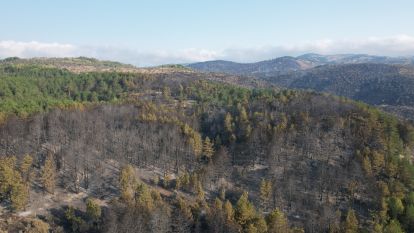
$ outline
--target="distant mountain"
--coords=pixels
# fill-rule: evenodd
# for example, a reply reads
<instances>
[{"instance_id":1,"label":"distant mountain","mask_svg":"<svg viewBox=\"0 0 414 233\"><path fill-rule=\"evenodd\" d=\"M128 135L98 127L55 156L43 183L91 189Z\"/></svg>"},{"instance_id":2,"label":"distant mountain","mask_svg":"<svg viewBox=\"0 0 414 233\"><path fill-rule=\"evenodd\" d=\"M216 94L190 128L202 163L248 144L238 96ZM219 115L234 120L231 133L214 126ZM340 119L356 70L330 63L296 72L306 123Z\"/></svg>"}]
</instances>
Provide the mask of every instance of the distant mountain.
<instances>
[{"instance_id":1,"label":"distant mountain","mask_svg":"<svg viewBox=\"0 0 414 233\"><path fill-rule=\"evenodd\" d=\"M321 55L309 53L296 57L282 57L271 60L252 63L238 63L226 61L213 61L190 64L189 67L196 70L207 72L216 72L233 74L254 77L281 87L297 89L307 89L321 92L325 92L361 101L370 104L380 106L385 110L393 113L402 117L414 120L414 116L410 113L414 113L414 58L404 57L373 56L360 54Z\"/></svg>"},{"instance_id":2,"label":"distant mountain","mask_svg":"<svg viewBox=\"0 0 414 233\"><path fill-rule=\"evenodd\" d=\"M361 63L363 64L350 64L328 65L320 66L304 71L278 75L270 77L261 77L262 80L275 84L282 87L297 89L307 89L321 92L325 92L340 96L344 96L356 100L362 101L369 104L379 106L384 110L404 118L414 120L414 80L414 66L410 65L400 65Z\"/></svg>"},{"instance_id":3,"label":"distant mountain","mask_svg":"<svg viewBox=\"0 0 414 233\"><path fill-rule=\"evenodd\" d=\"M311 53L295 57L285 56L269 60L252 63L239 63L228 61L219 60L213 61L202 62L190 64L187 66L199 71L210 72L217 72L241 75L250 75L265 77L289 73L297 71L306 70L322 65L345 64L375 63L386 64L396 64L405 65L414 64L414 58L404 57L370 56L372 55L358 54L322 55Z\"/></svg>"},{"instance_id":4,"label":"distant mountain","mask_svg":"<svg viewBox=\"0 0 414 233\"><path fill-rule=\"evenodd\" d=\"M409 105L414 106L414 73L404 72L404 66L381 64L373 64L365 63L363 64L352 64L332 65L320 66L310 70L302 75L292 75L288 78L291 82L285 87L293 88L310 89L322 92L326 92L341 96L349 97L356 100L360 100L370 104L379 105L383 104L392 105ZM277 78L273 81L277 83Z\"/></svg>"},{"instance_id":5,"label":"distant mountain","mask_svg":"<svg viewBox=\"0 0 414 233\"><path fill-rule=\"evenodd\" d=\"M211 61L189 64L188 67L192 68L199 71L227 73L239 75L255 75L262 74L271 75L290 72L291 71L295 71L308 69L313 67L317 65L310 61L293 57L286 56L280 58L252 63L239 63L228 61L219 60L215 61Z\"/></svg>"}]
</instances>

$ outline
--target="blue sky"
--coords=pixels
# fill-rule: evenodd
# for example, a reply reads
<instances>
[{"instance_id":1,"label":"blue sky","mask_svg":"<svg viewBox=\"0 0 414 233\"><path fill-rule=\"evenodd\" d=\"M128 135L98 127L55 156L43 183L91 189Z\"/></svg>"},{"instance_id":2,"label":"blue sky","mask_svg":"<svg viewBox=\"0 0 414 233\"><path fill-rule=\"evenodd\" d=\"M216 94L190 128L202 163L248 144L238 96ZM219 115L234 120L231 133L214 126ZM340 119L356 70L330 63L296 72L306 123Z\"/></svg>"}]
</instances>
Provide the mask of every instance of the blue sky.
<instances>
[{"instance_id":1,"label":"blue sky","mask_svg":"<svg viewBox=\"0 0 414 233\"><path fill-rule=\"evenodd\" d=\"M414 13L414 1L406 0L343 0L289 0L284 1L250 0L243 1L227 0L193 1L187 0L166 1L154 0L150 1L78 0L65 1L51 0L18 0L14 1L1 1L0 12L3 19L0 25L0 57L13 56L29 57L36 56L75 56L80 55L117 60L138 65L155 65L163 63L175 63L217 59L227 59L245 62L270 58L285 55L298 55L306 52L329 53L353 53L357 52L390 55L414 55Z\"/></svg>"}]
</instances>

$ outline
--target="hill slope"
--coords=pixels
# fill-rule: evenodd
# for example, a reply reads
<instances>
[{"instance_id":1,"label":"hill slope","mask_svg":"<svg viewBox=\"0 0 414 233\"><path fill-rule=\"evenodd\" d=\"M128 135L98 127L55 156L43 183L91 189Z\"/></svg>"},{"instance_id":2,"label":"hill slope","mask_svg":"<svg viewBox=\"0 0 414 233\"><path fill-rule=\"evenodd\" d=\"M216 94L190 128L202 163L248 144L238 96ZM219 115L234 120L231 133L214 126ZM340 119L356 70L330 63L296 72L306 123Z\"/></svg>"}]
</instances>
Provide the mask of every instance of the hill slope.
<instances>
[{"instance_id":1,"label":"hill slope","mask_svg":"<svg viewBox=\"0 0 414 233\"><path fill-rule=\"evenodd\" d=\"M403 67L390 65L378 64L350 64L348 65L337 65L323 66L315 68L298 77L291 78L291 83L286 86L293 88L311 89L317 91L328 92L336 95L343 96L375 105L387 104L388 105L414 105L414 75L402 74Z\"/></svg>"},{"instance_id":2,"label":"hill slope","mask_svg":"<svg viewBox=\"0 0 414 233\"><path fill-rule=\"evenodd\" d=\"M220 61L190 64L191 67L197 70L228 73L233 73L261 79L281 87L299 89L307 89L322 92L326 92L364 102L369 104L376 105L401 117L414 120L414 118L411 114L414 109L414 84L413 80L414 74L413 60L410 58L398 58L374 56L362 55L330 55L326 56L315 54L306 54L295 58L290 57L255 63L244 64L224 62Z\"/></svg>"},{"instance_id":3,"label":"hill slope","mask_svg":"<svg viewBox=\"0 0 414 233\"><path fill-rule=\"evenodd\" d=\"M333 96L311 92L248 87L221 81L220 76L191 72L138 73L108 72L74 73L60 69L29 66L7 65L2 68L0 79L5 83L0 90L7 90L0 96L10 104L0 107L7 114L0 127L0 189L3 219L13 216L16 221L4 221L8 230L34 227L31 219L20 219L37 212L52 228L68 232L248 232L252 229L261 232L285 231L302 232L346 231L356 227L373 232L401 225L408 233L413 230L411 213L414 202L414 168L411 164L413 158L414 134L413 126L371 107ZM31 190L28 201L25 190Z\"/></svg>"}]
</instances>

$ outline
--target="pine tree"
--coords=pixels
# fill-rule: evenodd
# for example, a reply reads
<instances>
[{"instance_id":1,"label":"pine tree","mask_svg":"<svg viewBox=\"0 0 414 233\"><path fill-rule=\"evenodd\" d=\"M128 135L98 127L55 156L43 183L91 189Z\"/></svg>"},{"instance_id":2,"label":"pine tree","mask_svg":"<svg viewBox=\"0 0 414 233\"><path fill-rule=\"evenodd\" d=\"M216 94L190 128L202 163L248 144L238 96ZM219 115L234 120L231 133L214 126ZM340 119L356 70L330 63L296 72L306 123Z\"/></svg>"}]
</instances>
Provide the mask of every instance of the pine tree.
<instances>
[{"instance_id":1,"label":"pine tree","mask_svg":"<svg viewBox=\"0 0 414 233\"><path fill-rule=\"evenodd\" d=\"M263 178L260 184L260 198L262 207L264 210L268 210L266 209L269 208L270 201L272 196L272 184L270 180L268 181L267 181L264 179Z\"/></svg>"},{"instance_id":2,"label":"pine tree","mask_svg":"<svg viewBox=\"0 0 414 233\"><path fill-rule=\"evenodd\" d=\"M71 205L65 212L65 217L67 221L71 226L72 233L73 232L82 232L83 229L82 229L85 225L85 221L80 217L75 215L75 210Z\"/></svg>"},{"instance_id":3,"label":"pine tree","mask_svg":"<svg viewBox=\"0 0 414 233\"><path fill-rule=\"evenodd\" d=\"M391 197L388 202L389 210L390 208L391 217L396 218L404 212L404 206L400 198L395 197Z\"/></svg>"},{"instance_id":4,"label":"pine tree","mask_svg":"<svg viewBox=\"0 0 414 233\"><path fill-rule=\"evenodd\" d=\"M253 224L248 224L244 232L249 233L259 233L259 232L255 225Z\"/></svg>"},{"instance_id":5,"label":"pine tree","mask_svg":"<svg viewBox=\"0 0 414 233\"><path fill-rule=\"evenodd\" d=\"M89 197L86 203L86 212L88 217L93 221L97 221L101 216L101 208L98 203L94 200L90 198Z\"/></svg>"},{"instance_id":6,"label":"pine tree","mask_svg":"<svg viewBox=\"0 0 414 233\"><path fill-rule=\"evenodd\" d=\"M253 204L248 200L248 193L244 192L239 199L236 205L235 212L235 218L236 220L241 226L246 227L250 220L251 221L256 215L256 211Z\"/></svg>"},{"instance_id":7,"label":"pine tree","mask_svg":"<svg viewBox=\"0 0 414 233\"><path fill-rule=\"evenodd\" d=\"M14 211L19 210L20 210L24 209L28 202L28 194L29 190L27 185L21 181L21 177L19 177L17 182L12 185L10 196L11 205Z\"/></svg>"},{"instance_id":8,"label":"pine tree","mask_svg":"<svg viewBox=\"0 0 414 233\"><path fill-rule=\"evenodd\" d=\"M284 214L280 210L276 209L273 211L266 217L268 229L268 233L289 233L289 230L288 221Z\"/></svg>"},{"instance_id":9,"label":"pine tree","mask_svg":"<svg viewBox=\"0 0 414 233\"><path fill-rule=\"evenodd\" d=\"M39 219L32 219L30 225L31 225L29 229L28 228L27 233L49 233L50 225L45 222Z\"/></svg>"},{"instance_id":10,"label":"pine tree","mask_svg":"<svg viewBox=\"0 0 414 233\"><path fill-rule=\"evenodd\" d=\"M216 210L220 210L220 212L223 208L223 203L219 198L215 198L214 203L214 209Z\"/></svg>"},{"instance_id":11,"label":"pine tree","mask_svg":"<svg viewBox=\"0 0 414 233\"><path fill-rule=\"evenodd\" d=\"M407 227L412 231L414 231L414 206L413 204L409 204L406 208L404 216L404 222Z\"/></svg>"},{"instance_id":12,"label":"pine tree","mask_svg":"<svg viewBox=\"0 0 414 233\"><path fill-rule=\"evenodd\" d=\"M198 132L193 132L191 137L189 139L189 143L193 149L193 151L196 157L199 157L202 152L203 146L203 144L201 136Z\"/></svg>"},{"instance_id":13,"label":"pine tree","mask_svg":"<svg viewBox=\"0 0 414 233\"><path fill-rule=\"evenodd\" d=\"M347 233L357 233L358 231L358 221L356 217L355 212L353 209L349 209L347 214L344 226L344 232Z\"/></svg>"},{"instance_id":14,"label":"pine tree","mask_svg":"<svg viewBox=\"0 0 414 233\"><path fill-rule=\"evenodd\" d=\"M15 179L17 174L16 173L15 169L16 163L16 158L14 157L3 157L5 158L0 158L0 194L2 198L8 198L8 195L11 189L12 185L16 183Z\"/></svg>"},{"instance_id":15,"label":"pine tree","mask_svg":"<svg viewBox=\"0 0 414 233\"><path fill-rule=\"evenodd\" d=\"M142 183L137 186L135 194L135 200L137 205L143 207L148 210L152 210L153 209L155 205L153 200L151 191L148 187L148 186Z\"/></svg>"},{"instance_id":16,"label":"pine tree","mask_svg":"<svg viewBox=\"0 0 414 233\"><path fill-rule=\"evenodd\" d=\"M209 137L206 137L203 144L203 156L208 159L211 159L214 154L214 149L213 144L210 140Z\"/></svg>"},{"instance_id":17,"label":"pine tree","mask_svg":"<svg viewBox=\"0 0 414 233\"><path fill-rule=\"evenodd\" d=\"M31 176L31 168L33 163L33 159L32 156L29 155L25 155L20 165L20 171L22 175L23 180L26 182L30 182Z\"/></svg>"},{"instance_id":18,"label":"pine tree","mask_svg":"<svg viewBox=\"0 0 414 233\"><path fill-rule=\"evenodd\" d=\"M251 128L248 116L246 109L242 106L240 106L238 107L239 113L239 128L238 137L241 138L239 137L246 139L250 136L252 128Z\"/></svg>"},{"instance_id":19,"label":"pine tree","mask_svg":"<svg viewBox=\"0 0 414 233\"><path fill-rule=\"evenodd\" d=\"M188 172L184 172L184 173L180 178L182 185L185 189L190 189L190 174Z\"/></svg>"},{"instance_id":20,"label":"pine tree","mask_svg":"<svg viewBox=\"0 0 414 233\"><path fill-rule=\"evenodd\" d=\"M52 194L53 194L55 189L56 183L56 172L55 163L52 156L48 156L45 162L41 176L41 180L43 185L44 190Z\"/></svg>"},{"instance_id":21,"label":"pine tree","mask_svg":"<svg viewBox=\"0 0 414 233\"><path fill-rule=\"evenodd\" d=\"M192 232L193 225L194 221L193 216L191 209L185 202L181 197L177 197L176 204L176 208L172 208L171 225L171 232L183 232L187 233L188 232Z\"/></svg>"},{"instance_id":22,"label":"pine tree","mask_svg":"<svg viewBox=\"0 0 414 233\"><path fill-rule=\"evenodd\" d=\"M402 229L401 225L398 220L394 219L392 219L389 223L384 229L384 233L404 233L403 229Z\"/></svg>"},{"instance_id":23,"label":"pine tree","mask_svg":"<svg viewBox=\"0 0 414 233\"><path fill-rule=\"evenodd\" d=\"M254 221L254 225L257 230L258 233L268 233L268 229L267 224L264 218L262 217L257 217Z\"/></svg>"},{"instance_id":24,"label":"pine tree","mask_svg":"<svg viewBox=\"0 0 414 233\"><path fill-rule=\"evenodd\" d=\"M368 176L371 176L372 174L371 162L369 158L366 156L364 156L362 162L362 166L365 172Z\"/></svg>"},{"instance_id":25,"label":"pine tree","mask_svg":"<svg viewBox=\"0 0 414 233\"><path fill-rule=\"evenodd\" d=\"M26 182L23 181L21 174L17 171L16 166L16 158L14 156L10 157L0 158L0 194L1 198L5 199L9 199L11 204L12 209L16 211L24 209L28 202L29 194L29 188Z\"/></svg>"},{"instance_id":26,"label":"pine tree","mask_svg":"<svg viewBox=\"0 0 414 233\"><path fill-rule=\"evenodd\" d=\"M199 201L203 201L205 197L205 193L203 189L202 185L200 181L198 181L197 188L196 192L197 191L196 195L197 193L197 198Z\"/></svg>"},{"instance_id":27,"label":"pine tree","mask_svg":"<svg viewBox=\"0 0 414 233\"><path fill-rule=\"evenodd\" d=\"M177 201L178 207L178 208L181 212L187 219L191 219L191 220L193 219L193 215L191 209L192 208L188 205L187 204L181 197L178 197Z\"/></svg>"},{"instance_id":28,"label":"pine tree","mask_svg":"<svg viewBox=\"0 0 414 233\"><path fill-rule=\"evenodd\" d=\"M233 118L231 114L229 113L227 113L224 120L224 128L227 132L231 134L233 131L234 126L233 125Z\"/></svg>"},{"instance_id":29,"label":"pine tree","mask_svg":"<svg viewBox=\"0 0 414 233\"><path fill-rule=\"evenodd\" d=\"M234 133L234 128L235 128L232 115L230 113L226 113L226 115L224 119L224 125L225 133L225 137L223 138L225 142L233 143L236 139L236 137Z\"/></svg>"},{"instance_id":30,"label":"pine tree","mask_svg":"<svg viewBox=\"0 0 414 233\"><path fill-rule=\"evenodd\" d=\"M375 151L371 154L372 171L377 175L381 172L385 165L384 166L385 162L384 155Z\"/></svg>"},{"instance_id":31,"label":"pine tree","mask_svg":"<svg viewBox=\"0 0 414 233\"><path fill-rule=\"evenodd\" d=\"M132 200L132 199L134 195L134 187L136 184L136 180L134 168L130 165L125 165L121 170L119 177L120 190L121 194L121 199L128 201Z\"/></svg>"},{"instance_id":32,"label":"pine tree","mask_svg":"<svg viewBox=\"0 0 414 233\"><path fill-rule=\"evenodd\" d=\"M234 220L234 210L232 205L229 200L226 200L226 201L223 208L224 208L224 212L226 217L226 220L230 222Z\"/></svg>"}]
</instances>

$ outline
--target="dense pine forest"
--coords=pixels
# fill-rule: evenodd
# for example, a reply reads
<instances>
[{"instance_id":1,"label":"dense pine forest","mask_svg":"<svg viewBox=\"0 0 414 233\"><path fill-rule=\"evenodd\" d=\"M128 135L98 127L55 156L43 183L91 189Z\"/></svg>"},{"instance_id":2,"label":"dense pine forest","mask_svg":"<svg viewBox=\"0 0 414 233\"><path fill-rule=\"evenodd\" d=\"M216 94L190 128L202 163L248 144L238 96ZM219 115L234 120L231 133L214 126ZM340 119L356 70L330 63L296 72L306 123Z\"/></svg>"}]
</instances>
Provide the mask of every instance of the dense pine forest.
<instances>
[{"instance_id":1,"label":"dense pine forest","mask_svg":"<svg viewBox=\"0 0 414 233\"><path fill-rule=\"evenodd\" d=\"M0 229L5 232L245 232L271 233L328 232L334 233L379 232L389 233L414 232L414 168L412 164L414 143L414 128L412 124L363 103L323 93L283 89L265 85L262 81L226 75L198 73L181 66L160 67L147 71L116 63L106 63L84 58L74 60L48 60L36 62L16 58L0 61Z\"/></svg>"}]
</instances>

